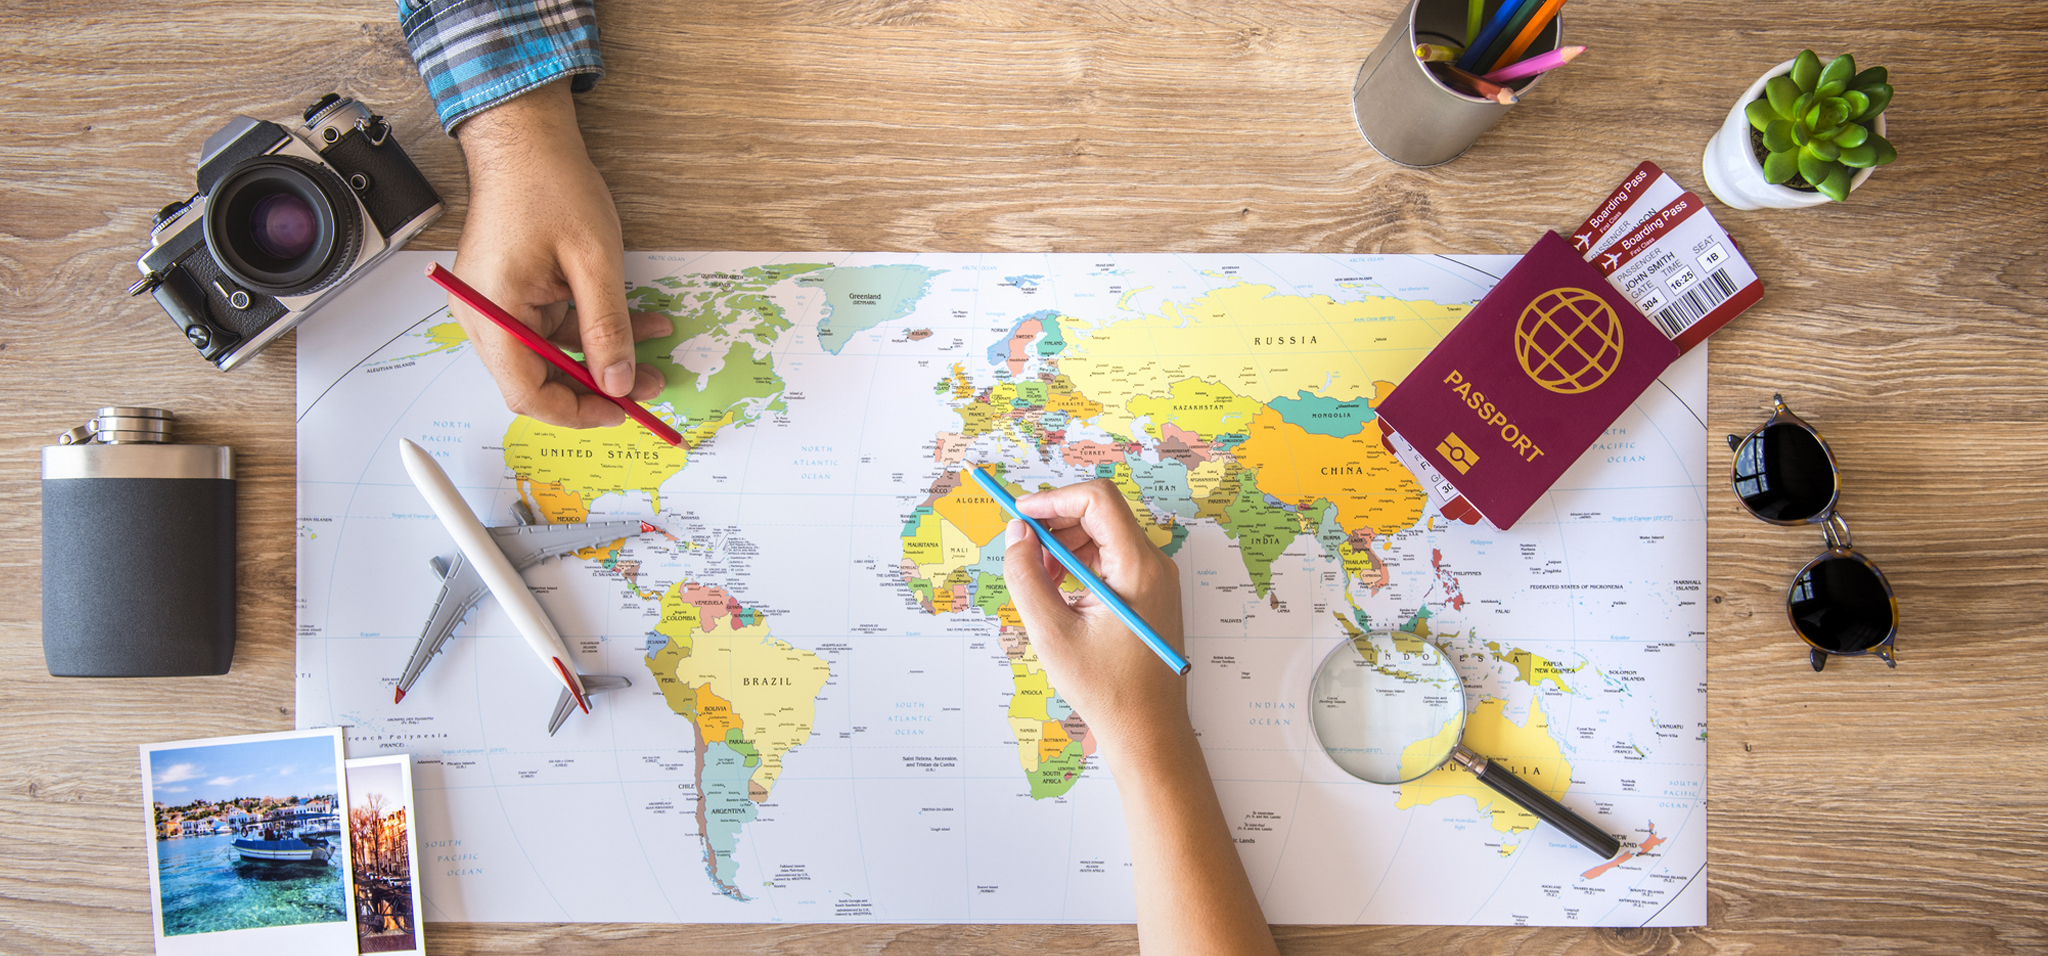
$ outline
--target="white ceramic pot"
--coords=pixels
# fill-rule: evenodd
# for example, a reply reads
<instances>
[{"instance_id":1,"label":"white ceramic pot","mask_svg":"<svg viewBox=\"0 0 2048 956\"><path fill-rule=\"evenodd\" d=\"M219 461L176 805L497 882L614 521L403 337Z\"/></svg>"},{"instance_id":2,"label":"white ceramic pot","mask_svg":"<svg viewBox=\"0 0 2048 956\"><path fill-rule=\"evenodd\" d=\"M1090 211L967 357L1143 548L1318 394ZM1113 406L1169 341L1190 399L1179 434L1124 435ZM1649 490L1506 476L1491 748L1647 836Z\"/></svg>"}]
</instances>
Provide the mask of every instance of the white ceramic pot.
<instances>
[{"instance_id":1,"label":"white ceramic pot","mask_svg":"<svg viewBox=\"0 0 2048 956\"><path fill-rule=\"evenodd\" d=\"M1752 146L1749 123L1745 111L1748 104L1762 96L1765 85L1772 78L1789 73L1794 60L1787 60L1762 75L1734 104L1722 126L1707 144L1703 158L1703 174L1710 189L1724 204L1738 209L1795 208L1819 205L1831 201L1818 191L1797 190L1767 182ZM1856 171L1849 184L1852 192L1869 178L1875 166ZM1882 137L1886 131L1885 114L1880 113L1872 130Z\"/></svg>"}]
</instances>

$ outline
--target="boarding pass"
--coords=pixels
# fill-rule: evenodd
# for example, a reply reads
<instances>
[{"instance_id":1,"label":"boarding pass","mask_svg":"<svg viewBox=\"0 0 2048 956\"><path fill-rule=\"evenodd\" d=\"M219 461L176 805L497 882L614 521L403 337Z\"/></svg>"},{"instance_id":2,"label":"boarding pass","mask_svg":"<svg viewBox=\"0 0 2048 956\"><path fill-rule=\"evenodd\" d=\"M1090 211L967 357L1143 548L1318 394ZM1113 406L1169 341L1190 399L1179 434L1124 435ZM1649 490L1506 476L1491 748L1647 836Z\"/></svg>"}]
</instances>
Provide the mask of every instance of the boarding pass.
<instances>
[{"instance_id":1,"label":"boarding pass","mask_svg":"<svg viewBox=\"0 0 2048 956\"><path fill-rule=\"evenodd\" d=\"M1626 234L1615 237L1592 261L1596 269L1682 351L1688 351L1762 298L1763 286L1726 231L1722 228L1695 193L1684 192Z\"/></svg>"},{"instance_id":2,"label":"boarding pass","mask_svg":"<svg viewBox=\"0 0 2048 956\"><path fill-rule=\"evenodd\" d=\"M1571 235L1572 247L1589 261L1616 241L1627 235L1686 191L1653 162L1643 161Z\"/></svg>"}]
</instances>

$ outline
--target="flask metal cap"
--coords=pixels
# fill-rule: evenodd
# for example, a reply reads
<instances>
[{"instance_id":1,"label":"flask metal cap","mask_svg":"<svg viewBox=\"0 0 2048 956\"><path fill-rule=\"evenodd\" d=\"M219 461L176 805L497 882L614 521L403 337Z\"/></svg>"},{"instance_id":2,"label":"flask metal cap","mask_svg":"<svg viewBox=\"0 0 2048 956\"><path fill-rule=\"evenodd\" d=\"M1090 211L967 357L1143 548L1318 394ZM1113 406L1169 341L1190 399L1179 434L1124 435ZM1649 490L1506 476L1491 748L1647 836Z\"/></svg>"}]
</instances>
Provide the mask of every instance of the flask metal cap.
<instances>
[{"instance_id":1,"label":"flask metal cap","mask_svg":"<svg viewBox=\"0 0 2048 956\"><path fill-rule=\"evenodd\" d=\"M134 406L109 406L100 408L93 419L60 435L58 445L43 447L41 477L47 480L95 478L176 478L233 479L233 450L226 446L175 444L172 430L173 414L165 409Z\"/></svg>"},{"instance_id":2,"label":"flask metal cap","mask_svg":"<svg viewBox=\"0 0 2048 956\"><path fill-rule=\"evenodd\" d=\"M111 444L134 443L167 443L172 441L171 433L173 414L165 409L134 406L109 406L100 408L93 419L60 435L60 444L69 445L93 442Z\"/></svg>"}]
</instances>

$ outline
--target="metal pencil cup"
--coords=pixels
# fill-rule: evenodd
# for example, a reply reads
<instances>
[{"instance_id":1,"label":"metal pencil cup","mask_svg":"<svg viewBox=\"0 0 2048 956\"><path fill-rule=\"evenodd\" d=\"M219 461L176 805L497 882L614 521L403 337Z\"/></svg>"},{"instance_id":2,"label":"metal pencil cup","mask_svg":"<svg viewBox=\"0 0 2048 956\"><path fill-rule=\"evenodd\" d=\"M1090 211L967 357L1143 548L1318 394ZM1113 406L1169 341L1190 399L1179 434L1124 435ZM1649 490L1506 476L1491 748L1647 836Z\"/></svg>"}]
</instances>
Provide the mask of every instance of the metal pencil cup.
<instances>
[{"instance_id":1,"label":"metal pencil cup","mask_svg":"<svg viewBox=\"0 0 2048 956\"><path fill-rule=\"evenodd\" d=\"M1404 166L1426 167L1444 164L1462 154L1512 107L1461 92L1443 84L1413 53L1419 43L1463 46L1467 5L1461 0L1413 0L1362 65L1354 85L1353 102L1356 122L1370 145L1384 157ZM1531 44L1524 58L1557 49L1561 36L1561 18L1554 18ZM1522 94L1542 78L1538 76L1503 84ZM1485 20L1490 20L1501 3L1514 0L1492 0L1485 5Z\"/></svg>"}]
</instances>

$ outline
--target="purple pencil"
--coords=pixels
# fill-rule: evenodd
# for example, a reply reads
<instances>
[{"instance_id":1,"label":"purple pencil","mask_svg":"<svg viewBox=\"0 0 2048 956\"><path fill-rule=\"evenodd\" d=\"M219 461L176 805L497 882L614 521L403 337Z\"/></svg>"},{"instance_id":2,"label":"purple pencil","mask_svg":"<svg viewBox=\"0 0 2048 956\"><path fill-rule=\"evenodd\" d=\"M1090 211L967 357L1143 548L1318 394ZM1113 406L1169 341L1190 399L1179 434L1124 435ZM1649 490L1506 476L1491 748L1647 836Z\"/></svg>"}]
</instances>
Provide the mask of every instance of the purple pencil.
<instances>
[{"instance_id":1,"label":"purple pencil","mask_svg":"<svg viewBox=\"0 0 2048 956\"><path fill-rule=\"evenodd\" d=\"M1502 83L1536 75L1568 63L1586 50L1585 46L1568 46L1529 58L1483 75L1483 79L1497 83Z\"/></svg>"}]
</instances>

